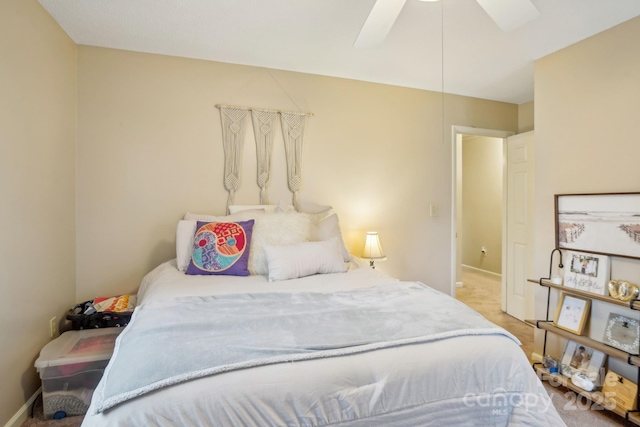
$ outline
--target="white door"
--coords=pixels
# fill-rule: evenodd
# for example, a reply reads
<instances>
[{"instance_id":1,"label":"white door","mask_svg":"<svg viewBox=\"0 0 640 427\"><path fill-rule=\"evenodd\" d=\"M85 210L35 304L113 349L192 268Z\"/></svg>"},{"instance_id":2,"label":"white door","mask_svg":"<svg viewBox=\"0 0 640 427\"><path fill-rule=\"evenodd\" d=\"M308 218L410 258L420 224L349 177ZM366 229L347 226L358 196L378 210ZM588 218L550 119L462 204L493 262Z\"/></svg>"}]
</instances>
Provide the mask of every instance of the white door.
<instances>
[{"instance_id":1,"label":"white door","mask_svg":"<svg viewBox=\"0 0 640 427\"><path fill-rule=\"evenodd\" d=\"M512 316L521 320L533 318L534 306L533 297L534 293L533 285L526 282L533 268L533 212L534 190L534 136L532 131L507 138L507 221L506 276L506 306L506 312Z\"/></svg>"}]
</instances>

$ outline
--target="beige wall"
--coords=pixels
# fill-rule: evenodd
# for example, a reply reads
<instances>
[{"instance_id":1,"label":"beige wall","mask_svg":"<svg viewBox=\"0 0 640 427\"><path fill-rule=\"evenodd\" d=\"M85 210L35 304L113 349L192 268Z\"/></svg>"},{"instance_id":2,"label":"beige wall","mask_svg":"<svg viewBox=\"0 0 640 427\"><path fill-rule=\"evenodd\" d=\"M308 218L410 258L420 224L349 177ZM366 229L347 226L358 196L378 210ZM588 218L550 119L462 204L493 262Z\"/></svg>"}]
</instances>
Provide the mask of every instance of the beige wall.
<instances>
[{"instance_id":1,"label":"beige wall","mask_svg":"<svg viewBox=\"0 0 640 427\"><path fill-rule=\"evenodd\" d=\"M518 133L522 133L534 130L534 100L526 103L520 104L518 107L519 112L518 119Z\"/></svg>"},{"instance_id":2,"label":"beige wall","mask_svg":"<svg viewBox=\"0 0 640 427\"><path fill-rule=\"evenodd\" d=\"M312 112L305 138L302 198L335 206L350 250L360 255L366 230L377 230L389 260L378 265L380 270L405 279L420 280L448 293L450 286L451 147L449 130L453 124L516 131L518 123L518 105L448 95L445 101L444 140L442 136L441 96L437 93L314 75L211 62L82 46L79 50L78 206L77 300L87 299L102 294L135 291L143 274L163 261L174 257L175 222L187 211L222 213L227 199L222 183L223 156L219 113L214 104L222 103ZM256 203L257 195L253 133L249 129L244 154L243 184L236 196L236 203ZM270 200L291 200L286 186L284 155L280 131L276 133ZM439 205L439 217L429 218L429 202Z\"/></svg>"},{"instance_id":3,"label":"beige wall","mask_svg":"<svg viewBox=\"0 0 640 427\"><path fill-rule=\"evenodd\" d=\"M554 246L554 194L573 193L639 191L640 175L640 145L635 137L640 95L640 18L636 18L538 61L535 66L536 167L535 242L535 277L547 277L549 269L549 255ZM628 309L595 302L588 334L601 340L605 321L610 311L623 312ZM625 278L635 283L640 282L640 263L636 260L624 260L614 257L612 265L612 277ZM536 302L537 316L544 316L544 292L539 290ZM542 352L540 335L536 351ZM638 311L627 313L637 318Z\"/></svg>"},{"instance_id":4,"label":"beige wall","mask_svg":"<svg viewBox=\"0 0 640 427\"><path fill-rule=\"evenodd\" d=\"M35 0L5 0L0 3L0 109L0 221L3 227L0 242L0 286L2 306L0 320L0 425L4 425L36 390L40 384L33 364L42 346L49 341L48 325L50 317L57 316L59 320L75 298L75 168L76 128L76 46Z\"/></svg>"},{"instance_id":5,"label":"beige wall","mask_svg":"<svg viewBox=\"0 0 640 427\"><path fill-rule=\"evenodd\" d=\"M468 266L498 274L502 274L502 251L503 171L503 140L498 138L471 136L464 136L462 143L462 264ZM486 256L482 254L481 250L483 246L487 249Z\"/></svg>"}]
</instances>

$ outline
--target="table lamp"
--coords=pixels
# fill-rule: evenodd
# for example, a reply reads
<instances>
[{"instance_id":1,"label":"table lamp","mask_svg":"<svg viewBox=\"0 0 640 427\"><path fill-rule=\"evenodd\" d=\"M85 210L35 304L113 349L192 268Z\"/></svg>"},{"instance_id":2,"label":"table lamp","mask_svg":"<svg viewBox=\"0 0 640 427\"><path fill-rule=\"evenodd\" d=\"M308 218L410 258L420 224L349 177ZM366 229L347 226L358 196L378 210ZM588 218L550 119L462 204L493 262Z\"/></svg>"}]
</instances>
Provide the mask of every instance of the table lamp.
<instances>
[{"instance_id":1,"label":"table lamp","mask_svg":"<svg viewBox=\"0 0 640 427\"><path fill-rule=\"evenodd\" d=\"M375 270L374 260L382 261L387 259L382 249L377 232L367 232L365 244L362 257L365 259L369 259L371 268Z\"/></svg>"}]
</instances>

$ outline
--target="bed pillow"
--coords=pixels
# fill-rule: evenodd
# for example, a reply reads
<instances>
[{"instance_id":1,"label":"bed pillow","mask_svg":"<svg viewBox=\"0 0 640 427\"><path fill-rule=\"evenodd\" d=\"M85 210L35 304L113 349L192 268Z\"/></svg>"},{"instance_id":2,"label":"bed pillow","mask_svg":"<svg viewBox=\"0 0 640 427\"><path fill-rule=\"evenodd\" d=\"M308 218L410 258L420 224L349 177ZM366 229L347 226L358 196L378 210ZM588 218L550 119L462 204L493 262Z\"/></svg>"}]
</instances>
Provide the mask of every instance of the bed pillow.
<instances>
[{"instance_id":1,"label":"bed pillow","mask_svg":"<svg viewBox=\"0 0 640 427\"><path fill-rule=\"evenodd\" d=\"M250 210L261 210L267 213L284 213L288 212L295 211L294 206L283 201L279 201L277 205L230 205L229 210L230 214L234 214L240 212Z\"/></svg>"},{"instance_id":2,"label":"bed pillow","mask_svg":"<svg viewBox=\"0 0 640 427\"><path fill-rule=\"evenodd\" d=\"M347 270L346 265L343 260L339 244L339 240L336 236L331 239L317 242L307 242L293 245L277 246L265 245L265 254L268 266L268 279L270 282L297 278L318 274L343 273Z\"/></svg>"},{"instance_id":3,"label":"bed pillow","mask_svg":"<svg viewBox=\"0 0 640 427\"><path fill-rule=\"evenodd\" d=\"M312 221L308 215L299 213L295 212L266 214L256 217L252 236L252 245L249 257L249 270L251 274L260 275L268 275L268 268L264 250L265 245L290 245L309 241L313 227Z\"/></svg>"},{"instance_id":4,"label":"bed pillow","mask_svg":"<svg viewBox=\"0 0 640 427\"><path fill-rule=\"evenodd\" d=\"M229 214L233 214L244 211L253 210L258 210L262 211L266 213L273 213L277 210L277 205L229 205Z\"/></svg>"},{"instance_id":5,"label":"bed pillow","mask_svg":"<svg viewBox=\"0 0 640 427\"><path fill-rule=\"evenodd\" d=\"M254 220L239 222L197 222L195 234L193 240L193 248L191 260L185 274L194 275L226 275L245 276L249 275L248 263Z\"/></svg>"},{"instance_id":6,"label":"bed pillow","mask_svg":"<svg viewBox=\"0 0 640 427\"><path fill-rule=\"evenodd\" d=\"M178 270L185 271L189 265L193 249L193 239L195 234L197 221L210 222L228 222L247 221L265 213L261 211L252 210L240 212L234 215L224 216L218 216L199 214L195 214L189 213L185 214L185 219L178 222L176 234L176 261Z\"/></svg>"},{"instance_id":7,"label":"bed pillow","mask_svg":"<svg viewBox=\"0 0 640 427\"><path fill-rule=\"evenodd\" d=\"M183 220L193 220L207 222L214 222L218 221L222 218L230 216L220 216L209 214L200 214L188 212L184 216ZM243 210L236 212L238 213L242 212L243 218L252 219L251 214L265 213L267 211L262 207L255 207L257 208ZM235 214L231 211L231 215Z\"/></svg>"},{"instance_id":8,"label":"bed pillow","mask_svg":"<svg viewBox=\"0 0 640 427\"><path fill-rule=\"evenodd\" d=\"M338 215L331 210L328 215L310 214L314 225L310 240L313 241L323 241L334 237L338 238L338 241L343 259L344 262L350 262L351 257L344 243L339 222Z\"/></svg>"}]
</instances>

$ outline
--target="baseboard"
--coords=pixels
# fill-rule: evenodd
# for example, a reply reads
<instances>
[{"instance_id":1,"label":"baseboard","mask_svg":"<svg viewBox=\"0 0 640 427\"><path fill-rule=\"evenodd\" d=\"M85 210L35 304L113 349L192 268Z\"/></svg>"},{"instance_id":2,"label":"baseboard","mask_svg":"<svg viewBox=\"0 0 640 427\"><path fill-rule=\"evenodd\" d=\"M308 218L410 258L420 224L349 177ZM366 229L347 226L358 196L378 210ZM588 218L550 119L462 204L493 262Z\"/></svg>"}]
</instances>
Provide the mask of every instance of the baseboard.
<instances>
[{"instance_id":1,"label":"baseboard","mask_svg":"<svg viewBox=\"0 0 640 427\"><path fill-rule=\"evenodd\" d=\"M476 271L481 273L486 274L500 278L502 277L502 275L497 273L470 266L466 265L463 264L462 267L463 268Z\"/></svg>"},{"instance_id":2,"label":"baseboard","mask_svg":"<svg viewBox=\"0 0 640 427\"><path fill-rule=\"evenodd\" d=\"M42 391L42 387L40 387L28 400L9 421L6 423L4 427L20 427L25 420L29 417L30 413L30 409L32 405L36 399Z\"/></svg>"},{"instance_id":3,"label":"baseboard","mask_svg":"<svg viewBox=\"0 0 640 427\"><path fill-rule=\"evenodd\" d=\"M543 359L541 355L535 352L531 354L531 360L535 362L542 362Z\"/></svg>"}]
</instances>

